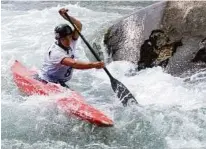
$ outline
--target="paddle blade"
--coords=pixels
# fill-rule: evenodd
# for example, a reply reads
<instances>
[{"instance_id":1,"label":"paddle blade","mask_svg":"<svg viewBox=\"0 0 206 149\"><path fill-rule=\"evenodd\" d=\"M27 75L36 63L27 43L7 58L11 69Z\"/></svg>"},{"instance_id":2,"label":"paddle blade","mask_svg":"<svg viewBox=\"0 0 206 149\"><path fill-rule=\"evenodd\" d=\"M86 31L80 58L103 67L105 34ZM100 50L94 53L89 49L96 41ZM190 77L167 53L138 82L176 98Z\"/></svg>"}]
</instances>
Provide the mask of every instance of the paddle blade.
<instances>
[{"instance_id":1,"label":"paddle blade","mask_svg":"<svg viewBox=\"0 0 206 149\"><path fill-rule=\"evenodd\" d=\"M132 103L133 105L133 103L138 104L138 103L134 97L126 87L120 82L114 78L113 77L111 78L110 79L112 87L112 88L117 95L117 96L125 107L126 105L127 107L128 103Z\"/></svg>"}]
</instances>

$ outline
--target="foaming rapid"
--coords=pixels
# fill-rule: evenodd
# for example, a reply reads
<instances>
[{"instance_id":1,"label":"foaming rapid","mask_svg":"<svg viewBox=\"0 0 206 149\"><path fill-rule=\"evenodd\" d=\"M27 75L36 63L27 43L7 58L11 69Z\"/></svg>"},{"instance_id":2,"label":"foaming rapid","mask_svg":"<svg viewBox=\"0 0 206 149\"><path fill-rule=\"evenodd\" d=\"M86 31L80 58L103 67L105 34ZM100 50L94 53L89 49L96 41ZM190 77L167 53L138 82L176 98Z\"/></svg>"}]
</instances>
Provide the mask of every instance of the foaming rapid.
<instances>
[{"instance_id":1,"label":"foaming rapid","mask_svg":"<svg viewBox=\"0 0 206 149\"><path fill-rule=\"evenodd\" d=\"M14 148L39 149L43 149L48 148L53 149L60 148L73 149L82 148L93 149L108 148L112 149L121 148L125 149L134 148L154 148L158 149L169 148L206 148L206 87L205 70L199 72L188 78L182 78L174 77L166 73L159 67L148 69L138 72L134 71L136 66L130 62L120 61L113 62L107 65L107 67L113 76L127 86L140 104L139 106L123 107L112 91L109 79L103 70L95 70L75 71L72 79L69 85L84 96L86 101L102 111L114 120L115 126L111 128L99 128L76 119L76 118L66 116L56 107L55 100L56 96L26 96L19 92L12 79L10 67L16 58L29 68L36 69L40 67L43 57L43 51L47 49L54 40L53 35L54 26L65 21L58 15L57 11L63 7L69 8L72 15L78 17L84 25L83 34L88 39L96 37L93 34L103 25L119 18L124 15L121 10L130 9L130 12L145 5L140 3L132 3L125 7L116 1L116 8L118 11L109 12L111 5L105 8L102 2L92 4L93 8L90 10L91 4L85 2L81 2L72 4L60 3L43 3L34 2L32 6L28 3L4 3L2 5L2 28L1 32L2 38L2 88L1 113L2 117L1 121L2 127L2 149ZM88 61L84 50L85 46L83 42L79 40L77 54L79 59Z\"/></svg>"}]
</instances>

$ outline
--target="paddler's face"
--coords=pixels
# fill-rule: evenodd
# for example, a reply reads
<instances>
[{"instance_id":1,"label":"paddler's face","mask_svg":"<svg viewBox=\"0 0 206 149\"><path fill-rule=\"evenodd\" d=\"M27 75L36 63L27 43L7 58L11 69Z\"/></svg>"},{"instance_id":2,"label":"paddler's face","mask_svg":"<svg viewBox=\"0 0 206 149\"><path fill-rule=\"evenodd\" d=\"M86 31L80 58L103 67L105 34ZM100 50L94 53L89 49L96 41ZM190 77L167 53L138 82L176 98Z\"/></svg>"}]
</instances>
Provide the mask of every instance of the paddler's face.
<instances>
[{"instance_id":1,"label":"paddler's face","mask_svg":"<svg viewBox=\"0 0 206 149\"><path fill-rule=\"evenodd\" d=\"M64 46L69 47L72 40L72 34L70 35L68 35L65 37L63 39Z\"/></svg>"}]
</instances>

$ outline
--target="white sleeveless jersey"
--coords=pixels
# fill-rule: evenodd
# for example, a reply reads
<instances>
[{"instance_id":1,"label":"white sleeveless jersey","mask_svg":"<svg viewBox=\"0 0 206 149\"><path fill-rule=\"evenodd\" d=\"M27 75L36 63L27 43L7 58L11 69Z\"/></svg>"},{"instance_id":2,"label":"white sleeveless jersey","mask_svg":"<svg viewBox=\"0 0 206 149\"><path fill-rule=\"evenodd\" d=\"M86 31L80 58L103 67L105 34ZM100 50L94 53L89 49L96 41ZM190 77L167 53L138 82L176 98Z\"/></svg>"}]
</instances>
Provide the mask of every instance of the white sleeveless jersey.
<instances>
[{"instance_id":1,"label":"white sleeveless jersey","mask_svg":"<svg viewBox=\"0 0 206 149\"><path fill-rule=\"evenodd\" d=\"M61 62L64 58L68 57L74 59L75 57L75 51L77 40L72 40L71 44L70 45L70 49L67 51L66 51L60 47L55 43L51 45L51 46L46 52L44 58L43 64L40 70L39 77L44 80L50 82L54 82L56 83L61 82L65 82L71 79L73 70L73 68L69 66L62 65Z\"/></svg>"}]
</instances>

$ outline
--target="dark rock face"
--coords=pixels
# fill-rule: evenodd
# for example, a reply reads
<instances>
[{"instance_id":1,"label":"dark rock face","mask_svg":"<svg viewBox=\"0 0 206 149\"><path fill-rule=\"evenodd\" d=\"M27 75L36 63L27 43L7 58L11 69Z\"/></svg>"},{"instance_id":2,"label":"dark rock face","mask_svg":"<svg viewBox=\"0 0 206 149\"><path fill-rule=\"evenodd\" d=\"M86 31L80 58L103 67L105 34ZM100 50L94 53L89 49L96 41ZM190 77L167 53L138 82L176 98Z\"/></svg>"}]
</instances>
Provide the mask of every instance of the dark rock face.
<instances>
[{"instance_id":1,"label":"dark rock face","mask_svg":"<svg viewBox=\"0 0 206 149\"><path fill-rule=\"evenodd\" d=\"M139 70L150 67L159 66L166 67L167 63L168 65L169 58L173 56L174 52L175 53L178 46L182 46L182 41L180 40L170 43L169 41L170 41L169 37L165 34L163 30L153 30L151 34L148 39L144 42L140 49L140 58L138 62L138 70Z\"/></svg>"},{"instance_id":2,"label":"dark rock face","mask_svg":"<svg viewBox=\"0 0 206 149\"><path fill-rule=\"evenodd\" d=\"M134 13L115 24L109 28L104 40L104 42L108 50L108 54L112 55L113 60L127 60L136 63L138 66L138 70L150 67L149 68L156 66L161 66L169 73L175 76L180 76L187 72L194 72L203 68L206 68L206 8L206 2L200 1L183 1L177 2L174 1L170 2L162 2L158 3Z\"/></svg>"},{"instance_id":3,"label":"dark rock face","mask_svg":"<svg viewBox=\"0 0 206 149\"><path fill-rule=\"evenodd\" d=\"M200 50L197 52L195 57L194 58L193 60L192 58L192 62L202 62L206 63L206 38L202 40L200 44Z\"/></svg>"}]
</instances>

